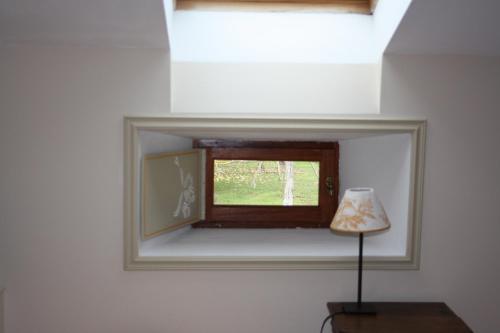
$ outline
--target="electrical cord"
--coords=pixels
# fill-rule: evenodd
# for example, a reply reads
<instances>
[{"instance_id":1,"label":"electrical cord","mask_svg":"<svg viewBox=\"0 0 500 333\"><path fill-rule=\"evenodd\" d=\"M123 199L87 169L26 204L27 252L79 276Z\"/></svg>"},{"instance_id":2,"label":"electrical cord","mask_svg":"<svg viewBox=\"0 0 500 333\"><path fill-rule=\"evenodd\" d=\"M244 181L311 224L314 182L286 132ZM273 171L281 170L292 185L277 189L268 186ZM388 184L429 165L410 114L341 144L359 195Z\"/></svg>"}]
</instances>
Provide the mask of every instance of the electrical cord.
<instances>
[{"instance_id":1,"label":"electrical cord","mask_svg":"<svg viewBox=\"0 0 500 333\"><path fill-rule=\"evenodd\" d=\"M327 316L324 320L321 327L320 333L323 333L323 330L325 325L328 321L329 319L333 319L334 315L334 314Z\"/></svg>"},{"instance_id":2,"label":"electrical cord","mask_svg":"<svg viewBox=\"0 0 500 333\"><path fill-rule=\"evenodd\" d=\"M320 333L324 333L323 332L324 327L328 321L329 320L333 321L332 322L332 329L333 327L335 314L336 315L345 313L343 311L341 312L337 312L330 315L325 318L322 324L321 328Z\"/></svg>"}]
</instances>

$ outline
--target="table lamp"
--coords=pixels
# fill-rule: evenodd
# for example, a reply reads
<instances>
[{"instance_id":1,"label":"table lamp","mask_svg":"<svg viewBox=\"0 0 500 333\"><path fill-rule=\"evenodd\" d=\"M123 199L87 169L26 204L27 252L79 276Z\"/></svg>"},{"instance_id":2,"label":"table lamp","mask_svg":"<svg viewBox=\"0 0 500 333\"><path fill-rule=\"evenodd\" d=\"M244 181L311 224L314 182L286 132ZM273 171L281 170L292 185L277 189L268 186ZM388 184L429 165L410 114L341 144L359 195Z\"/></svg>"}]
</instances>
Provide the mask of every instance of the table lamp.
<instances>
[{"instance_id":1,"label":"table lamp","mask_svg":"<svg viewBox=\"0 0 500 333\"><path fill-rule=\"evenodd\" d=\"M363 239L364 233L373 232L384 230L390 228L390 223L383 207L372 188L353 188L347 189L336 213L332 221L330 228L334 231L359 235L358 277L358 289L357 302L343 303L343 312L349 314L376 314L375 308L369 304L362 304L362 276L363 254Z\"/></svg>"}]
</instances>

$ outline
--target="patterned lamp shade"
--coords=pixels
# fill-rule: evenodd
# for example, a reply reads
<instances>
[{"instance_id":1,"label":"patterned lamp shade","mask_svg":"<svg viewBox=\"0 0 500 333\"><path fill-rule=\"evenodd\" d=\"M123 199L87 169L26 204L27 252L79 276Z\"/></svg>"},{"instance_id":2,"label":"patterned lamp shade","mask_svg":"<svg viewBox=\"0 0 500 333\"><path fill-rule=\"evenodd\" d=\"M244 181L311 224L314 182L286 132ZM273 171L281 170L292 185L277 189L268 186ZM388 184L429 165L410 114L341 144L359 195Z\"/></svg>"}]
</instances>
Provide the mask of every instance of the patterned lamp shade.
<instances>
[{"instance_id":1,"label":"patterned lamp shade","mask_svg":"<svg viewBox=\"0 0 500 333\"><path fill-rule=\"evenodd\" d=\"M364 233L384 230L390 227L390 223L383 207L381 203L376 196L373 188L353 188L347 189L329 228L335 231L353 233Z\"/></svg>"}]
</instances>

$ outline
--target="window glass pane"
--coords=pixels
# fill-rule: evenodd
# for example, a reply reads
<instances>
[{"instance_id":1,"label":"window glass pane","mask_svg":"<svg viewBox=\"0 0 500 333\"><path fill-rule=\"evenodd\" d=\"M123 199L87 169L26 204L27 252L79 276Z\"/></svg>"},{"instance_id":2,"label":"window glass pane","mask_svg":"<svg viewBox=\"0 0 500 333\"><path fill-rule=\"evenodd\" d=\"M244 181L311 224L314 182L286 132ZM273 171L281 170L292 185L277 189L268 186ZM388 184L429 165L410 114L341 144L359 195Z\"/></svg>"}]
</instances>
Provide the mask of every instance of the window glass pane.
<instances>
[{"instance_id":1,"label":"window glass pane","mask_svg":"<svg viewBox=\"0 0 500 333\"><path fill-rule=\"evenodd\" d=\"M319 162L315 161L268 161L246 160L214 160L214 205L259 205L282 206L318 206L319 175Z\"/></svg>"}]
</instances>

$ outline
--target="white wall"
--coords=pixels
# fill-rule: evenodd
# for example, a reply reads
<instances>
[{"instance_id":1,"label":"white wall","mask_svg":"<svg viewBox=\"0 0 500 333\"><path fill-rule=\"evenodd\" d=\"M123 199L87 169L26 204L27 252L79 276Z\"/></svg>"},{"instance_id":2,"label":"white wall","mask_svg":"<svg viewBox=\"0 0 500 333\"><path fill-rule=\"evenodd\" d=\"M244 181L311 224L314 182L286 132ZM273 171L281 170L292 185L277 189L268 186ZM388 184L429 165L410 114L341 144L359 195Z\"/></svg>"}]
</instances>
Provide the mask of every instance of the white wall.
<instances>
[{"instance_id":1,"label":"white wall","mask_svg":"<svg viewBox=\"0 0 500 333\"><path fill-rule=\"evenodd\" d=\"M172 63L172 110L176 113L270 113L293 114L375 114L379 112L380 72L380 64L252 64L180 63Z\"/></svg>"},{"instance_id":2,"label":"white wall","mask_svg":"<svg viewBox=\"0 0 500 333\"><path fill-rule=\"evenodd\" d=\"M52 48L15 48L0 50L0 95L2 119L0 126L0 155L8 157L0 159L0 211L6 222L8 256L6 333L151 332L309 332L318 330L326 311L325 302L335 300L352 300L355 296L355 273L351 271L249 271L192 271L126 272L122 271L123 115L162 114L168 110L168 57L156 51ZM382 115L426 116L429 121L424 207L422 267L420 271L368 271L365 275L365 295L367 300L444 300L479 333L498 332L500 324L496 311L500 306L499 290L493 287L500 278L500 268L498 263L500 218L498 209L500 157L498 146L500 139L498 107L500 100L497 88L500 84L500 61L494 58L410 57L388 57L384 64Z\"/></svg>"},{"instance_id":3,"label":"white wall","mask_svg":"<svg viewBox=\"0 0 500 333\"><path fill-rule=\"evenodd\" d=\"M14 48L0 48L0 108L1 112L0 133L0 211L7 224L1 233L6 233L8 258L6 284L7 290L6 331L11 333L36 332L136 332L143 328L147 331L155 330L142 321L149 321L146 314L138 321L136 315L147 307L137 295L148 288L146 281L133 282L141 276L122 272L123 178L123 116L127 114L160 114L169 110L169 58L164 51L124 49L64 48ZM134 323L126 318L134 318Z\"/></svg>"},{"instance_id":4,"label":"white wall","mask_svg":"<svg viewBox=\"0 0 500 333\"><path fill-rule=\"evenodd\" d=\"M270 63L373 63L378 61L381 53L375 47L374 29L372 16L361 15L325 13L261 12L248 12L228 11L224 12L181 10L174 13L173 20L172 58L174 62L231 63L259 62Z\"/></svg>"},{"instance_id":5,"label":"white wall","mask_svg":"<svg viewBox=\"0 0 500 333\"><path fill-rule=\"evenodd\" d=\"M410 134L395 134L389 135L343 140L339 142L340 149L339 162L340 182L339 191L342 198L346 189L356 187L371 187L375 189L375 193L382 203L391 222L390 232L366 238L367 250L371 246L380 247L401 253L405 253L407 245L408 229L408 217L410 196L411 144Z\"/></svg>"},{"instance_id":6,"label":"white wall","mask_svg":"<svg viewBox=\"0 0 500 333\"><path fill-rule=\"evenodd\" d=\"M376 9L373 15L373 28L375 44L374 46L380 58L386 49L389 42L393 37L396 30L407 11L410 4L413 0L378 0L377 2Z\"/></svg>"},{"instance_id":7,"label":"white wall","mask_svg":"<svg viewBox=\"0 0 500 333\"><path fill-rule=\"evenodd\" d=\"M163 0L163 5L165 21L167 31L168 41L168 48L170 49L170 53L172 52L171 48L173 36L173 23L172 25L173 20L175 1L176 0Z\"/></svg>"},{"instance_id":8,"label":"white wall","mask_svg":"<svg viewBox=\"0 0 500 333\"><path fill-rule=\"evenodd\" d=\"M500 243L497 238L500 233L500 212L497 208L500 196L500 150L498 146L500 142L500 95L497 90L500 85L500 58L489 57L413 56L386 56L384 63L381 114L389 116L406 116L427 117L428 121L422 241L422 266L419 272L410 273L404 277L388 272L379 273L379 282L386 278L392 286L379 292L402 298L426 298L444 300L477 332L500 332L500 318L497 313L500 306L500 289L491 287L500 280ZM403 287L401 279L406 279L407 286Z\"/></svg>"},{"instance_id":9,"label":"white wall","mask_svg":"<svg viewBox=\"0 0 500 333\"><path fill-rule=\"evenodd\" d=\"M173 12L173 21L168 28L171 40L173 97L172 102L172 112L187 113L224 113L241 112L245 113L326 114L379 114L380 62L383 51L406 10L411 0L380 0L375 15L361 15L330 13L322 13L206 11L181 10ZM240 103L249 99L252 103Z\"/></svg>"}]
</instances>

